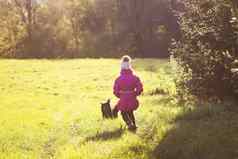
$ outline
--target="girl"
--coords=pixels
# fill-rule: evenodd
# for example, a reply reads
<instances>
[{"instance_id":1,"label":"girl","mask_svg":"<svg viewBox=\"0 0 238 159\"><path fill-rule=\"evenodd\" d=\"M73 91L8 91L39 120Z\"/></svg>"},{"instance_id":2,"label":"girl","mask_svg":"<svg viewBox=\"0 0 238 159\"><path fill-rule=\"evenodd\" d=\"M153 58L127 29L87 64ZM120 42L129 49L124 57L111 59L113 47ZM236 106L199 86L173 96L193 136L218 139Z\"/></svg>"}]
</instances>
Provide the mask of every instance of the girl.
<instances>
[{"instance_id":1,"label":"girl","mask_svg":"<svg viewBox=\"0 0 238 159\"><path fill-rule=\"evenodd\" d=\"M139 78L135 75L134 74L131 65L131 58L127 55L122 57L121 62L121 72L119 77L115 80L113 90L114 95L119 98L119 100L115 108L117 111L121 111L121 114L123 119L127 125L129 130L136 130L136 124L134 114L133 112L138 108L139 104L137 97L138 96L143 92L143 86Z\"/></svg>"}]
</instances>

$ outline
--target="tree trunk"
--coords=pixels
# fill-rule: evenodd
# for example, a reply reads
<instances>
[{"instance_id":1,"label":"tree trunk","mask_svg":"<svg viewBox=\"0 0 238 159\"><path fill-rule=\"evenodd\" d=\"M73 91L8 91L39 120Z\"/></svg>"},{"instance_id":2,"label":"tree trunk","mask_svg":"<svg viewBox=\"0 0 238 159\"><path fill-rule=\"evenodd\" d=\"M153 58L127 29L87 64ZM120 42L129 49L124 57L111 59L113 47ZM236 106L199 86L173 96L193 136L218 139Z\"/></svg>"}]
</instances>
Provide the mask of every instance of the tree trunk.
<instances>
[{"instance_id":1,"label":"tree trunk","mask_svg":"<svg viewBox=\"0 0 238 159\"><path fill-rule=\"evenodd\" d=\"M144 11L143 11L144 9L144 0L140 1L136 0L134 0L133 4L134 6L134 36L136 51L135 55L143 56L143 35L142 31L143 26L142 22L143 24L142 18ZM141 8L142 6L143 8Z\"/></svg>"},{"instance_id":2,"label":"tree trunk","mask_svg":"<svg viewBox=\"0 0 238 159\"><path fill-rule=\"evenodd\" d=\"M27 0L26 3L26 7L28 20L27 25L27 29L29 42L32 42L32 26L33 22L32 24L33 20L32 22L33 18L32 14L33 16L32 11L32 0Z\"/></svg>"},{"instance_id":3,"label":"tree trunk","mask_svg":"<svg viewBox=\"0 0 238 159\"><path fill-rule=\"evenodd\" d=\"M26 27L27 35L26 41L27 43L27 56L31 57L34 56L33 53L33 47L34 49L33 42L33 5L32 0L23 0L25 1L19 0L14 0L15 3L19 10L19 12L22 18L22 20Z\"/></svg>"},{"instance_id":4,"label":"tree trunk","mask_svg":"<svg viewBox=\"0 0 238 159\"><path fill-rule=\"evenodd\" d=\"M233 6L232 4L236 17L238 17L238 4L237 0L233 0L232 2Z\"/></svg>"}]
</instances>

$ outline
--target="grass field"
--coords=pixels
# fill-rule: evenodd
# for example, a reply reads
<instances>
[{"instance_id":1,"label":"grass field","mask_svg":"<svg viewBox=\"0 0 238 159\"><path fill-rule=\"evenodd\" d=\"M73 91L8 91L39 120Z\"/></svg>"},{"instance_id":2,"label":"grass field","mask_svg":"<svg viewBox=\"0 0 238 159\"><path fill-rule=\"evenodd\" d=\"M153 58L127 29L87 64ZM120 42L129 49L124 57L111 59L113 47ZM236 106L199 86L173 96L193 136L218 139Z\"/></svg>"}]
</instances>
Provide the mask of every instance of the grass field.
<instances>
[{"instance_id":1,"label":"grass field","mask_svg":"<svg viewBox=\"0 0 238 159\"><path fill-rule=\"evenodd\" d=\"M238 110L224 105L210 106L205 106L197 108L193 107L183 107L176 104L171 97L175 91L175 86L173 80L174 75L167 60L137 59L133 64L136 71L143 81L145 92L140 98L141 106L136 115L139 128L137 133L131 133L126 130L120 117L115 120L102 120L100 109L100 103L111 97L112 103L116 103L117 99L112 95L112 86L115 78L118 74L119 70L119 61L112 59L80 59L78 60L0 60L0 159L84 159L147 159L151 158L172 159L174 158L179 159L215 159L222 158L237 159L238 155ZM167 92L163 95L150 95L157 87Z\"/></svg>"}]
</instances>

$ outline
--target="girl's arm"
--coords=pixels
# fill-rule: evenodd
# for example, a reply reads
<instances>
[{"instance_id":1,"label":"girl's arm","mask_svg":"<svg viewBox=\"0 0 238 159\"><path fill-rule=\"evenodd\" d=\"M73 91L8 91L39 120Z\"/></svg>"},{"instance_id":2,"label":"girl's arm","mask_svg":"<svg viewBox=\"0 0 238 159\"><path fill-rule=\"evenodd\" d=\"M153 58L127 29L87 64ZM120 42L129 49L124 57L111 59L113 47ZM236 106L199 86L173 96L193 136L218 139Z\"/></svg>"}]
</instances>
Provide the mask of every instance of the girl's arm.
<instances>
[{"instance_id":1,"label":"girl's arm","mask_svg":"<svg viewBox=\"0 0 238 159\"><path fill-rule=\"evenodd\" d=\"M136 80L137 80L136 83L136 94L137 96L141 95L141 94L143 91L143 85L140 79L137 77Z\"/></svg>"},{"instance_id":2,"label":"girl's arm","mask_svg":"<svg viewBox=\"0 0 238 159\"><path fill-rule=\"evenodd\" d=\"M118 80L119 79L115 80L113 88L113 93L116 97L120 98L120 90Z\"/></svg>"}]
</instances>

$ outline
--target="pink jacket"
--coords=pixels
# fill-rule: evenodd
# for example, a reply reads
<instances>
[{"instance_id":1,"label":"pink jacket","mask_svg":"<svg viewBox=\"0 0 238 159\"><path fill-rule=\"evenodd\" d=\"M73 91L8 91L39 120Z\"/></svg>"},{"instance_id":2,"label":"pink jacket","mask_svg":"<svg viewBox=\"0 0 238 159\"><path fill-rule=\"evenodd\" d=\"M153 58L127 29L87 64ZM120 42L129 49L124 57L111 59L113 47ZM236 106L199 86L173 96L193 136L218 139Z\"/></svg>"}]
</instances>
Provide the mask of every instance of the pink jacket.
<instances>
[{"instance_id":1,"label":"pink jacket","mask_svg":"<svg viewBox=\"0 0 238 159\"><path fill-rule=\"evenodd\" d=\"M139 96L143 91L143 86L140 80L137 76L134 75L132 70L122 70L120 76L115 80L114 85L113 91L114 95L120 98L116 106L118 110L123 111L132 111L137 109L139 105L139 101L137 100L137 96Z\"/></svg>"}]
</instances>

